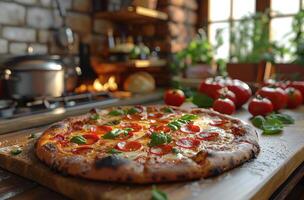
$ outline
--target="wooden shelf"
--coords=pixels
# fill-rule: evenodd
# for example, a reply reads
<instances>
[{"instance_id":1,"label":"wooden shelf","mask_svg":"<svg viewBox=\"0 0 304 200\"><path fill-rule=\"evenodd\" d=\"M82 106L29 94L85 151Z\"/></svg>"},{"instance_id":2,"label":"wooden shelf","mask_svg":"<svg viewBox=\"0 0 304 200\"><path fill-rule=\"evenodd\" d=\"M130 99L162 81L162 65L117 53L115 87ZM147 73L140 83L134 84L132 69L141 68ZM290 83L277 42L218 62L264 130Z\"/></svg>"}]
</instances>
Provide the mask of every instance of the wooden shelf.
<instances>
[{"instance_id":1,"label":"wooden shelf","mask_svg":"<svg viewBox=\"0 0 304 200\"><path fill-rule=\"evenodd\" d=\"M130 71L142 69L142 70L155 71L159 71L161 67L162 68L166 66L167 62L167 61L162 59L158 60L132 60L124 62L101 62L97 60L99 59L93 58L91 60L92 66L97 74L119 73L122 73L126 71Z\"/></svg>"},{"instance_id":2,"label":"wooden shelf","mask_svg":"<svg viewBox=\"0 0 304 200\"><path fill-rule=\"evenodd\" d=\"M126 8L118 11L99 11L95 13L95 17L98 18L114 21L118 22L133 23L144 23L148 22L165 21L168 19L168 15L166 13L159 11L142 7L136 6L130 6Z\"/></svg>"}]
</instances>

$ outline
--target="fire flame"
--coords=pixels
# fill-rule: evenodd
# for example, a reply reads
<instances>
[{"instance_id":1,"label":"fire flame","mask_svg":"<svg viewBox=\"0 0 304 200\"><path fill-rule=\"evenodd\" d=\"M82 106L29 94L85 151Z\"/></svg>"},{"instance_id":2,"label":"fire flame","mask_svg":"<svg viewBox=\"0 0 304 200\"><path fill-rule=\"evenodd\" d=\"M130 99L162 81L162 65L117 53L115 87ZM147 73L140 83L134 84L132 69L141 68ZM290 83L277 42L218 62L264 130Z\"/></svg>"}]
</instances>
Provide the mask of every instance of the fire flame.
<instances>
[{"instance_id":1,"label":"fire flame","mask_svg":"<svg viewBox=\"0 0 304 200\"><path fill-rule=\"evenodd\" d=\"M82 84L74 90L78 93L87 92L94 92L109 91L113 91L117 90L118 86L116 82L115 76L111 76L106 83L102 84L98 78L94 80L93 84L91 85L86 84Z\"/></svg>"}]
</instances>

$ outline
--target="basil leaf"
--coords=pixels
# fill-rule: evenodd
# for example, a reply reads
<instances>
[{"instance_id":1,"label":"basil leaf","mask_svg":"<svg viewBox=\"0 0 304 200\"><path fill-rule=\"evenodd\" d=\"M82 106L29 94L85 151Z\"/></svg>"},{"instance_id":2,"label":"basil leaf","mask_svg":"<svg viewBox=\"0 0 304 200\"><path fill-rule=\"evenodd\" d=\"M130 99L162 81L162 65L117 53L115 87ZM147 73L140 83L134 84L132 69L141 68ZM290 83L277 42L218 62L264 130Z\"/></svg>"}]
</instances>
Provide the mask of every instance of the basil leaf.
<instances>
[{"instance_id":1,"label":"basil leaf","mask_svg":"<svg viewBox=\"0 0 304 200\"><path fill-rule=\"evenodd\" d=\"M178 149L174 147L173 149L172 147L172 152L176 154L181 153L181 150Z\"/></svg>"},{"instance_id":2,"label":"basil leaf","mask_svg":"<svg viewBox=\"0 0 304 200\"><path fill-rule=\"evenodd\" d=\"M123 110L113 110L108 113L108 114L114 116L118 116L126 114L125 113L125 111Z\"/></svg>"},{"instance_id":3,"label":"basil leaf","mask_svg":"<svg viewBox=\"0 0 304 200\"><path fill-rule=\"evenodd\" d=\"M120 120L115 120L108 122L103 125L107 125L111 126L120 124Z\"/></svg>"},{"instance_id":4,"label":"basil leaf","mask_svg":"<svg viewBox=\"0 0 304 200\"><path fill-rule=\"evenodd\" d=\"M133 107L129 109L125 112L128 114L133 114L141 112L137 109Z\"/></svg>"},{"instance_id":5,"label":"basil leaf","mask_svg":"<svg viewBox=\"0 0 304 200\"><path fill-rule=\"evenodd\" d=\"M269 115L268 118L273 118L279 120L284 124L294 124L295 120L290 116L286 114L279 114L273 113Z\"/></svg>"},{"instance_id":6,"label":"basil leaf","mask_svg":"<svg viewBox=\"0 0 304 200\"><path fill-rule=\"evenodd\" d=\"M13 155L17 155L21 153L22 151L23 150L19 147L14 149L13 149L9 152Z\"/></svg>"},{"instance_id":7,"label":"basil leaf","mask_svg":"<svg viewBox=\"0 0 304 200\"><path fill-rule=\"evenodd\" d=\"M103 136L104 139L113 139L117 137L121 134L124 133L124 130L116 129L114 129L110 131Z\"/></svg>"},{"instance_id":8,"label":"basil leaf","mask_svg":"<svg viewBox=\"0 0 304 200\"><path fill-rule=\"evenodd\" d=\"M135 130L132 128L125 128L124 131L129 132Z\"/></svg>"},{"instance_id":9,"label":"basil leaf","mask_svg":"<svg viewBox=\"0 0 304 200\"><path fill-rule=\"evenodd\" d=\"M160 190L156 189L156 187L153 187L152 192L152 198L150 199L155 200L168 200L167 194L164 192Z\"/></svg>"},{"instance_id":10,"label":"basil leaf","mask_svg":"<svg viewBox=\"0 0 304 200\"><path fill-rule=\"evenodd\" d=\"M91 115L90 118L90 119L95 120L101 119L100 118L99 114L93 114L95 115Z\"/></svg>"},{"instance_id":11,"label":"basil leaf","mask_svg":"<svg viewBox=\"0 0 304 200\"><path fill-rule=\"evenodd\" d=\"M112 154L116 154L123 153L113 148L109 150L108 149L107 153Z\"/></svg>"},{"instance_id":12,"label":"basil leaf","mask_svg":"<svg viewBox=\"0 0 304 200\"><path fill-rule=\"evenodd\" d=\"M267 134L269 135L279 133L283 130L283 124L280 120L272 118L269 118L265 120L262 125L263 134Z\"/></svg>"},{"instance_id":13,"label":"basil leaf","mask_svg":"<svg viewBox=\"0 0 304 200\"><path fill-rule=\"evenodd\" d=\"M214 100L208 96L202 93L197 93L193 96L192 103L193 103L199 107L206 108L212 107L213 103Z\"/></svg>"},{"instance_id":14,"label":"basil leaf","mask_svg":"<svg viewBox=\"0 0 304 200\"><path fill-rule=\"evenodd\" d=\"M265 121L264 117L260 115L256 116L252 119L251 120L252 124L256 127L261 129L263 125L263 124Z\"/></svg>"},{"instance_id":15,"label":"basil leaf","mask_svg":"<svg viewBox=\"0 0 304 200\"><path fill-rule=\"evenodd\" d=\"M151 140L149 144L149 146L153 147L154 146L158 146L163 144L167 144L171 142L172 140L171 136L162 132L159 133L153 132L151 136Z\"/></svg>"},{"instance_id":16,"label":"basil leaf","mask_svg":"<svg viewBox=\"0 0 304 200\"><path fill-rule=\"evenodd\" d=\"M184 115L179 119L183 120L190 121L198 118L198 116L193 114L186 114Z\"/></svg>"},{"instance_id":17,"label":"basil leaf","mask_svg":"<svg viewBox=\"0 0 304 200\"><path fill-rule=\"evenodd\" d=\"M75 136L71 138L70 141L77 144L86 144L87 141L86 140L83 136Z\"/></svg>"},{"instance_id":18,"label":"basil leaf","mask_svg":"<svg viewBox=\"0 0 304 200\"><path fill-rule=\"evenodd\" d=\"M162 110L163 112L168 113L173 113L174 111L172 108L168 107L164 107Z\"/></svg>"},{"instance_id":19,"label":"basil leaf","mask_svg":"<svg viewBox=\"0 0 304 200\"><path fill-rule=\"evenodd\" d=\"M179 129L179 127L171 123L170 122L167 126L171 129L175 131Z\"/></svg>"}]
</instances>

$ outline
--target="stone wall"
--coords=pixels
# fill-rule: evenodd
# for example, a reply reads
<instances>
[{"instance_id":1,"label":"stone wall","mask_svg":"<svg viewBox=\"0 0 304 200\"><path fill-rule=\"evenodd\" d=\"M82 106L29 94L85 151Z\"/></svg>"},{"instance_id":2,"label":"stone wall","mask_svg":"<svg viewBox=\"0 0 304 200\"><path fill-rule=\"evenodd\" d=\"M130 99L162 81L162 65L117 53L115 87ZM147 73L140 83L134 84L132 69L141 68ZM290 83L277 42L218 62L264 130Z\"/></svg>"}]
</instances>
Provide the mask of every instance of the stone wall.
<instances>
[{"instance_id":1,"label":"stone wall","mask_svg":"<svg viewBox=\"0 0 304 200\"><path fill-rule=\"evenodd\" d=\"M26 53L29 47L32 47L34 53L43 53L60 54L65 52L56 44L54 35L56 30L61 26L63 22L56 8L55 0L0 0L0 55L13 55ZM197 0L159 0L158 4L159 9L169 14L169 23L160 23L156 25L144 25L139 28L140 32L146 39L150 46L154 47L159 46L163 52L175 52L183 48L193 36L195 32ZM100 19L93 19L91 0L61 0L67 10L67 25L71 27L76 34L76 42L72 51L76 54L78 51L78 43L80 40L91 45L91 50L93 54L102 54L106 44L106 37L107 29L114 26L111 22Z\"/></svg>"},{"instance_id":2,"label":"stone wall","mask_svg":"<svg viewBox=\"0 0 304 200\"><path fill-rule=\"evenodd\" d=\"M26 53L29 47L32 47L34 53L45 53L60 54L65 52L58 46L55 40L55 34L57 29L63 24L63 20L60 17L54 0L0 0L0 54L10 54L8 55L22 54ZM93 49L96 51L100 50L97 46L103 42L105 38L99 21L94 21L92 17L92 6L90 0L61 0L65 9L67 10L67 25L70 26L75 33L76 42L71 53L78 53L78 42L81 40L87 43L95 44Z\"/></svg>"}]
</instances>

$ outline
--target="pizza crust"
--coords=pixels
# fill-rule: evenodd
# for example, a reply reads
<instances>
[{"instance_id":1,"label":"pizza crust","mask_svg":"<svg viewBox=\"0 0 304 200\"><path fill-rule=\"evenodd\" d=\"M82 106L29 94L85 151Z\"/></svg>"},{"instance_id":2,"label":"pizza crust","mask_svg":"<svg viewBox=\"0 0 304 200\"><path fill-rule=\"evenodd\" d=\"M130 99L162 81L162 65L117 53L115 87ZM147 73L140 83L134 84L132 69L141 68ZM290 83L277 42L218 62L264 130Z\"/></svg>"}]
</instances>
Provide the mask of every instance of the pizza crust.
<instances>
[{"instance_id":1,"label":"pizza crust","mask_svg":"<svg viewBox=\"0 0 304 200\"><path fill-rule=\"evenodd\" d=\"M183 181L215 176L240 165L245 162L257 156L259 152L258 138L255 129L248 124L240 120L205 109L198 109L186 110L178 109L184 112L215 116L232 121L239 126L243 127L245 131L244 135L238 137L228 149L220 151L210 149L202 150L192 157L184 157L174 160L159 158L164 160L161 162L155 162L153 156L148 159L146 163L139 163L133 160L130 160L120 155L108 155L102 154L95 157L89 157L82 155L67 154L66 152L62 152L60 148L50 141L51 137L59 133L64 134L68 134L75 122L89 120L90 114L69 118L60 122L55 124L46 130L36 144L36 154L38 158L53 169L62 173L94 180L98 180L115 182L138 183L151 183L175 181Z\"/></svg>"}]
</instances>

